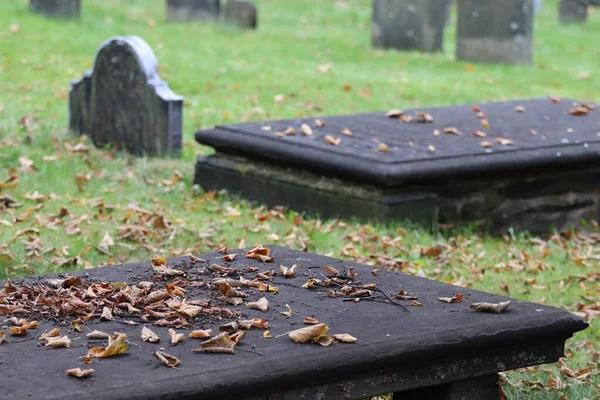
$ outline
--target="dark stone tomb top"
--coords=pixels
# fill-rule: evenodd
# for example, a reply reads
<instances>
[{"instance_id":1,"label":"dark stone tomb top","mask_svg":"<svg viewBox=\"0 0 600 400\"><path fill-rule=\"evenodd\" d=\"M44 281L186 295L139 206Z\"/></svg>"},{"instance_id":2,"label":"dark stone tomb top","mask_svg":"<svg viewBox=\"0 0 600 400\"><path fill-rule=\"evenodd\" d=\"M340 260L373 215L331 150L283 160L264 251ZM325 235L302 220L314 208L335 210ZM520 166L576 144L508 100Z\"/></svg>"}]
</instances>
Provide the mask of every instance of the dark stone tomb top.
<instances>
[{"instance_id":1,"label":"dark stone tomb top","mask_svg":"<svg viewBox=\"0 0 600 400\"><path fill-rule=\"evenodd\" d=\"M37 332L27 332L28 337L38 337L43 331L58 327L73 340L71 349L49 349L37 345L37 340L18 341L11 336L0 346L0 391L2 398L17 399L183 399L240 399L259 394L305 388L305 398L333 399L354 398L376 388L392 391L483 375L525 366L556 361L563 353L564 341L588 325L581 319L566 311L548 306L514 300L504 313L496 314L474 311L468 307L473 302L502 302L508 298L384 270L373 276L371 268L344 261L273 246L274 263L264 263L244 257L245 250L231 250L239 255L233 262L225 263L219 253L198 255L207 261L191 265L187 256L169 260L169 266L186 271L188 281L199 278L198 268L214 263L238 269L250 280L255 274L246 271L249 266L264 272L279 266L297 264L296 275L287 279L278 274L269 284L279 288L278 293L261 293L247 288L250 302L266 296L271 306L267 313L239 306L243 318L259 317L268 320L273 338L265 339L261 329L251 329L233 354L198 354L190 352L202 341L187 338L188 330L177 330L186 335L185 341L175 347L169 344L166 327L148 326L161 337L161 343L153 344L140 340L141 324L135 327L117 322L128 318L116 317L117 321L101 322L97 319L82 323L83 333L72 332L70 321L41 321ZM355 302L343 297L329 297L327 288L301 288L312 277L323 279L323 268L326 264L348 274L351 266L357 274L356 283L378 285L373 297ZM93 330L127 333L130 341L129 353L106 359L96 359L89 367L80 360L88 351L88 341L83 334ZM304 316L311 316L329 325L331 334L348 333L359 339L353 344L336 343L326 346L293 343L284 333L302 327ZM86 281L135 283L152 280L150 262L73 272ZM160 348L182 360L178 369L166 368L150 354ZM401 290L418 297L421 307L409 307L410 301L402 301L403 307L386 300ZM95 368L94 379L80 380L65 376L65 370L76 367ZM187 300L206 298L205 289L187 285ZM451 297L457 293L465 294L463 302L450 304L439 301L437 297ZM207 324L193 322L193 329L211 328L218 333L219 323ZM325 393L317 387L332 382L339 385ZM286 310L288 303L295 313L289 318L279 313ZM28 278L30 282L44 282L44 277ZM375 378L373 372L387 371L386 375Z\"/></svg>"},{"instance_id":2,"label":"dark stone tomb top","mask_svg":"<svg viewBox=\"0 0 600 400\"><path fill-rule=\"evenodd\" d=\"M587 114L578 116L569 113L577 101L565 99L556 102L543 98L537 99L477 104L489 122L489 128L484 126L482 116L473 110L473 105L465 105L404 110L404 118L413 118L412 122L403 122L398 118L387 118L385 112L325 117L319 118L326 123L321 127L317 126L314 118L271 121L218 126L212 129L198 131L195 138L198 142L214 147L217 151L306 169L329 176L347 178L380 186L397 186L409 181L437 180L452 176L479 175L544 167L558 167L565 164L593 162L600 160L600 110L590 110ZM419 114L429 114L434 122L417 122ZM300 126L304 123L310 126L313 135L303 135ZM459 131L461 135L443 132L452 127ZM474 129L483 132L488 136L481 137L474 134ZM295 134L284 134L288 127L292 128ZM349 129L353 135L347 136L340 132ZM489 142L490 148L483 147L483 141ZM339 145L331 144L339 140Z\"/></svg>"}]
</instances>

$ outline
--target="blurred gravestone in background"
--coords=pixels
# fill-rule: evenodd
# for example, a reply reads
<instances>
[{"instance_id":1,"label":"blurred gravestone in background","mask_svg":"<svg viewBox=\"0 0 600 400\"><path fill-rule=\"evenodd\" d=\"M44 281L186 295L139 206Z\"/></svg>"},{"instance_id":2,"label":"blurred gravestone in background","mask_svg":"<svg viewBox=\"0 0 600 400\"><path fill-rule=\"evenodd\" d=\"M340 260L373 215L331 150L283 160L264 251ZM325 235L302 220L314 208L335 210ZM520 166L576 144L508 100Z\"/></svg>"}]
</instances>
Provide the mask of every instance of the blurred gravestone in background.
<instances>
[{"instance_id":1,"label":"blurred gravestone in background","mask_svg":"<svg viewBox=\"0 0 600 400\"><path fill-rule=\"evenodd\" d=\"M444 27L448 14L447 9L449 5L449 0L373 0L372 7L373 20L372 29L372 46L378 48L389 48L401 50L419 50L433 52L442 50L443 44Z\"/></svg>"},{"instance_id":2,"label":"blurred gravestone in background","mask_svg":"<svg viewBox=\"0 0 600 400\"><path fill-rule=\"evenodd\" d=\"M226 24L235 26L240 28L251 29L256 29L257 25L257 10L256 6L252 1L244 0L229 0L225 5L223 11L223 19Z\"/></svg>"},{"instance_id":3,"label":"blurred gravestone in background","mask_svg":"<svg viewBox=\"0 0 600 400\"><path fill-rule=\"evenodd\" d=\"M80 16L81 6L81 0L30 0L30 11L47 16L48 17L70 19L78 18Z\"/></svg>"},{"instance_id":4,"label":"blurred gravestone in background","mask_svg":"<svg viewBox=\"0 0 600 400\"><path fill-rule=\"evenodd\" d=\"M139 156L153 156L180 155L182 139L182 114L183 98L172 92L166 82L162 81L158 74L157 60L150 46L141 38L134 36L111 38L101 45L96 55L92 71L85 73L81 80L72 82L69 100L69 120L70 130L90 136L97 147L111 146Z\"/></svg>"},{"instance_id":5,"label":"blurred gravestone in background","mask_svg":"<svg viewBox=\"0 0 600 400\"><path fill-rule=\"evenodd\" d=\"M214 21L218 20L220 11L220 0L167 0L167 20L174 21L188 21L192 20L201 21Z\"/></svg>"},{"instance_id":6,"label":"blurred gravestone in background","mask_svg":"<svg viewBox=\"0 0 600 400\"><path fill-rule=\"evenodd\" d=\"M593 3L589 0L560 0L559 7L559 23L582 23L587 20L588 12L588 5Z\"/></svg>"},{"instance_id":7,"label":"blurred gravestone in background","mask_svg":"<svg viewBox=\"0 0 600 400\"><path fill-rule=\"evenodd\" d=\"M533 0L458 0L458 20L456 57L460 60L489 63L528 64L532 63L533 25Z\"/></svg>"}]
</instances>

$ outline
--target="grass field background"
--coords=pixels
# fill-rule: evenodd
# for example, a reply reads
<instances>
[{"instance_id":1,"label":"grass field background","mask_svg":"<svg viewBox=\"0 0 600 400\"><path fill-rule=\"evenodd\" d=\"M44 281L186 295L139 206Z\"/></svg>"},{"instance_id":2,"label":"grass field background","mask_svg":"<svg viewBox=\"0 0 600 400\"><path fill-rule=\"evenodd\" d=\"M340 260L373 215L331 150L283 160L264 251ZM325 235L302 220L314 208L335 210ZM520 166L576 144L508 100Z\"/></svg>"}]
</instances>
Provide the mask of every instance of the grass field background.
<instances>
[{"instance_id":1,"label":"grass field background","mask_svg":"<svg viewBox=\"0 0 600 400\"><path fill-rule=\"evenodd\" d=\"M600 231L592 220L581 230L560 234L553 231L542 237L510 233L503 237L486 236L466 227L453 230L428 229L407 223L365 224L350 220L322 220L283 209L269 209L232 198L226 193L205 193L192 186L194 158L212 151L193 142L193 131L220 123L387 110L391 109L546 96L570 97L592 102L600 101L600 11L592 12L586 25L559 26L557 22L557 0L547 1L535 21L534 65L530 66L483 65L455 61L455 23L447 31L444 53L434 54L372 50L370 46L370 0L257 0L260 12L257 32L239 32L214 24L164 22L165 6L162 0L83 0L82 20L69 22L50 20L28 13L26 0L0 1L0 198L7 195L19 205L0 208L0 274L4 278L144 260L156 254L169 255L208 251L224 245L234 247L274 243L385 267L482 290L569 309L586 317L593 325L570 341L563 365L545 366L505 374L503 387L511 399L596 399L600 390L599 370L600 312ZM184 96L184 153L180 160L135 159L122 154L98 150L66 131L69 82L91 67L96 49L105 39L117 35L138 35L148 41L158 57L161 75L176 93Z\"/></svg>"}]
</instances>

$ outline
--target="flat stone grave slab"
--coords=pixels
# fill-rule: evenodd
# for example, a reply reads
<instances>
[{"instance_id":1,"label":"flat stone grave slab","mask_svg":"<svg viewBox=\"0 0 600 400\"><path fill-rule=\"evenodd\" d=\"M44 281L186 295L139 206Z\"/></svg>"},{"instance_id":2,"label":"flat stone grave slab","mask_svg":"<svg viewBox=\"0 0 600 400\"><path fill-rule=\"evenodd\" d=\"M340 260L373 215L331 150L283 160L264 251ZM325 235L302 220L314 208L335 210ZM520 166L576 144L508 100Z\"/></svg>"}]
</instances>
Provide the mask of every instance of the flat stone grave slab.
<instances>
[{"instance_id":1,"label":"flat stone grave slab","mask_svg":"<svg viewBox=\"0 0 600 400\"><path fill-rule=\"evenodd\" d=\"M497 372L557 361L563 354L565 340L588 325L581 318L559 308L522 301L385 270L380 270L341 260L283 248L258 246L253 249L241 249L139 263L2 282L0 308L4 320L14 315L29 322L35 319L40 324L19 338L6 332L0 353L3 375L0 386L3 399L64 399L279 399L360 399L383 393L400 393L402 398L459 398L446 396L468 393L464 399L498 399ZM108 358L90 357L92 364L84 364L86 354L102 354L89 348L107 346L106 340L90 340L86 335L93 331L128 335L115 340L128 344L128 351ZM198 353L191 350L208 347L200 340L187 337L192 330L211 329L214 338L221 330L242 340L235 346L222 335L219 339L229 353ZM70 348L48 348L37 337L56 328L71 341ZM325 334L325 328L330 330L316 343L296 343L288 336L290 332L304 327ZM473 304L482 302L499 304L510 301L502 313L475 311ZM168 368L152 355L159 350L181 360L176 369ZM65 370L94 368L95 373L84 381L66 375ZM159 344L141 340L142 327L147 327L161 338ZM168 328L184 336L184 341L172 346ZM264 312L249 305L268 302ZM74 329L76 319L82 332ZM320 337L312 333L303 339Z\"/></svg>"},{"instance_id":2,"label":"flat stone grave slab","mask_svg":"<svg viewBox=\"0 0 600 400\"><path fill-rule=\"evenodd\" d=\"M308 118L225 125L196 132L196 140L215 149L217 154L197 160L195 182L208 190L227 189L233 194L273 205L282 204L298 210L306 210L325 216L355 216L361 218L387 220L408 218L429 223L435 219L443 223L476 222L499 231L512 228L541 232L552 226L560 229L600 215L600 114L590 105L567 99L538 99L476 104L315 118Z\"/></svg>"}]
</instances>

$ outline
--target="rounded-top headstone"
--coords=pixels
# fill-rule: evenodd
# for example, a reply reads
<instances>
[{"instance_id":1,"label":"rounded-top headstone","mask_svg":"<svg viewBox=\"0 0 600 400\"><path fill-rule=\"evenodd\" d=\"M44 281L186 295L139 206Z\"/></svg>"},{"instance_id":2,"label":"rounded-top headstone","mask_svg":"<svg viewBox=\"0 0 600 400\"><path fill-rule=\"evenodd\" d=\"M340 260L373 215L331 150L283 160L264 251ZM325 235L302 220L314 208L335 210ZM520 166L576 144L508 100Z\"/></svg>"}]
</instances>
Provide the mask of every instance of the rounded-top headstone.
<instances>
[{"instance_id":1,"label":"rounded-top headstone","mask_svg":"<svg viewBox=\"0 0 600 400\"><path fill-rule=\"evenodd\" d=\"M226 24L246 29L256 29L257 25L257 7L252 1L246 0L229 0L225 5L223 11L223 19Z\"/></svg>"},{"instance_id":2,"label":"rounded-top headstone","mask_svg":"<svg viewBox=\"0 0 600 400\"><path fill-rule=\"evenodd\" d=\"M30 11L47 16L47 17L56 18L72 19L80 17L81 5L81 0L30 0Z\"/></svg>"},{"instance_id":3,"label":"rounded-top headstone","mask_svg":"<svg viewBox=\"0 0 600 400\"><path fill-rule=\"evenodd\" d=\"M559 22L564 24L567 23L582 23L586 21L588 16L588 4L592 4L589 0L560 0L559 7Z\"/></svg>"},{"instance_id":4,"label":"rounded-top headstone","mask_svg":"<svg viewBox=\"0 0 600 400\"><path fill-rule=\"evenodd\" d=\"M69 110L70 128L74 131L90 136L96 146L101 147L108 145L126 150L136 155L158 155L177 154L181 151L182 108L183 98L172 92L166 82L162 81L158 73L158 63L150 46L141 38L134 36L113 37L102 44L97 52L92 71L86 73L82 79L72 83L69 101Z\"/></svg>"}]
</instances>

